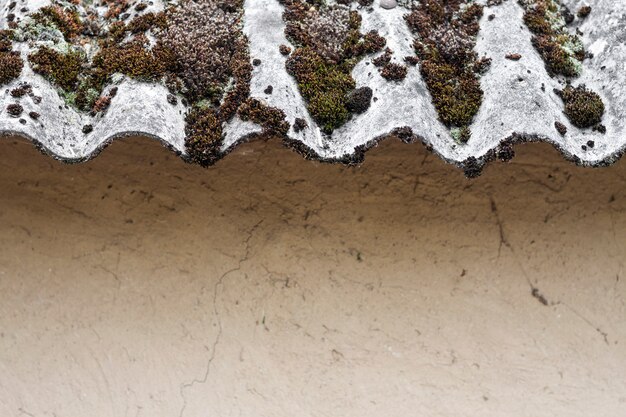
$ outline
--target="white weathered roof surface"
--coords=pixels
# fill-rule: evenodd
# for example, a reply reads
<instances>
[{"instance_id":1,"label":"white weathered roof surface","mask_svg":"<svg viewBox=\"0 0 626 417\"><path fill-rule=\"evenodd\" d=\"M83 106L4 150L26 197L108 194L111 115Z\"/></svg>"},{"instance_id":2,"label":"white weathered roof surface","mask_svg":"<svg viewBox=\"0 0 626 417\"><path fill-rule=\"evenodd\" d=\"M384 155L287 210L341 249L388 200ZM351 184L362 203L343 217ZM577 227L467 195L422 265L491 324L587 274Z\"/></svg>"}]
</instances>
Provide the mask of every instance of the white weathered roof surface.
<instances>
[{"instance_id":1,"label":"white weathered roof surface","mask_svg":"<svg viewBox=\"0 0 626 417\"><path fill-rule=\"evenodd\" d=\"M383 79L370 63L372 57L366 57L352 70L357 86L367 85L372 88L376 99L365 113L355 116L330 136L323 135L309 115L295 81L285 70L285 57L278 52L279 45L288 43L284 35L283 8L276 0L245 0L244 31L248 38L251 58L259 58L262 63L253 69L250 95L284 111L291 125L297 117L305 119L311 128L295 133L292 126L288 134L290 141L314 157L324 160L357 160L364 150L396 128L407 126L430 148L447 161L462 165L475 158L480 165L503 140L538 140L550 142L567 158L581 164L597 166L614 162L623 154L626 143L626 2L612 0L562 1L574 11L585 3L593 6L593 13L579 24L584 46L594 57L584 61L582 74L575 83L585 84L601 95L606 107L603 123L607 129L606 134L573 127L563 114L563 102L552 90L564 86L548 75L543 61L531 44L531 35L522 20L522 7L514 0L487 9L482 19L476 51L493 59L491 69L480 79L484 95L482 106L471 127L472 137L467 144L460 144L452 138L448 129L439 121L425 84L417 67L409 67L408 76L401 82L390 82ZM181 102L174 106L166 102L167 90L164 86L125 79L118 85L118 91L105 115L93 117L65 105L54 87L30 69L26 60L20 78L5 86L0 95L0 109L15 101L8 92L21 82L28 82L42 99L40 105L23 99L24 111L38 111L42 118L24 124L4 111L0 112L0 133L28 137L55 158L68 161L89 159L114 138L139 134L158 139L185 156L184 116L187 110ZM414 53L412 47L413 37L403 19L408 9L399 7L389 10L379 7L379 0L375 0L371 11L362 10L362 32L376 28L394 51L394 60ZM235 117L225 129L224 153L263 129L251 122L244 122ZM25 0L19 7L26 5L31 11L48 3L38 0ZM569 127L565 137L558 134L554 125L557 120ZM516 62L504 58L509 53L519 53L523 58ZM81 128L88 123L93 125L93 132L84 135ZM0 0L0 9L6 14L8 0ZM16 44L26 58L28 45ZM272 94L263 93L268 85L274 86ZM591 139L594 147L582 148ZM155 2L151 7L163 7Z\"/></svg>"}]
</instances>

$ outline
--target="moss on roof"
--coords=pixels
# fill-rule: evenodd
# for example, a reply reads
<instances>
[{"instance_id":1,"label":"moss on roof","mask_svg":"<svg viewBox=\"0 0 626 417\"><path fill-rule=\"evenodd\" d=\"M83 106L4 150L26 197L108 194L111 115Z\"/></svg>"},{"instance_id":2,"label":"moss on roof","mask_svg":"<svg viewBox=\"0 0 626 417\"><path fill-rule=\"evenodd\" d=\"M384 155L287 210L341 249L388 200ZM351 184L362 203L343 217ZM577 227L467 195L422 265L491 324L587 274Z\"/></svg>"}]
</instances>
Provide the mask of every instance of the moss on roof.
<instances>
[{"instance_id":1,"label":"moss on roof","mask_svg":"<svg viewBox=\"0 0 626 417\"><path fill-rule=\"evenodd\" d=\"M586 57L585 48L578 34L572 34L567 28L567 23L574 22L575 16L558 0L517 0L524 9L524 23L533 34L532 43L543 59L550 74L554 76L562 76L569 80L580 76L582 71L582 63ZM604 112L604 105L600 96L583 85L575 88L569 85L559 93L565 105L565 114L573 125L580 128L588 128L600 123ZM585 19L591 12L591 8L582 7L577 14L578 19Z\"/></svg>"},{"instance_id":2,"label":"moss on roof","mask_svg":"<svg viewBox=\"0 0 626 417\"><path fill-rule=\"evenodd\" d=\"M271 30L282 31L280 10L285 27L284 33L263 37L257 23L254 46L244 34L244 0L185 0L153 4L138 0L54 0L48 5L31 11L8 4L7 29L0 31L0 84L15 83L4 91L12 96L4 106L6 115L20 114L7 122L42 127L48 111L35 112L23 101L27 95L36 106L43 100L49 106L51 90L35 94L39 86L30 71L21 71L26 63L53 86L69 109L80 112L82 132L87 135L98 131L98 118L105 117L117 92L117 85L125 78L161 85L156 91L164 99L155 106L168 115L165 128L185 132L185 146L180 135L178 149L195 162L208 166L232 145L229 125L241 119L259 125L263 131L285 136L291 129L309 145L331 150L335 136L351 144L354 139L339 135L356 132L355 123L364 123L370 131L379 131L377 123L390 128L379 114L354 120L352 116L371 110L371 104L382 98L383 105L373 105L377 112L388 106L390 124L399 120L417 130L420 125L406 121L412 111L416 118L435 110L439 119L423 122L455 152L471 148L457 145L472 141L470 128L484 100L480 77L489 69L491 59L477 55L476 45L485 6L473 0L435 0L386 2L385 10L368 0L258 0L257 8L273 6L274 20L267 14L260 21L272 20ZM602 99L595 74L583 85L573 85L590 55L584 49L579 28L583 21L596 21L594 9L583 7L573 14L558 0L521 0L506 3L490 0L487 7L523 8L523 22L531 33L532 43L554 81L569 123L564 130L557 103L548 126L568 140L577 129L594 129L586 135L607 131L601 121L606 115ZM523 67L526 54L534 55L524 43L524 50L500 56L516 62L507 62L507 69ZM431 95L418 94L410 65L416 65ZM410 43L415 53L398 62L391 47L402 50ZM362 19L389 37L389 43L375 30L365 32ZM395 102L388 101L391 90L409 103ZM244 136L252 131L251 123L234 134ZM508 84L497 74L488 74L506 88ZM278 85L267 75L278 69ZM491 88L488 98L502 97ZM15 80L21 76L29 82L18 84ZM345 129L333 136L333 131L346 124ZM264 90L265 100L254 97ZM526 32L520 27L517 40ZM274 50L265 56L269 44ZM280 60L266 64L266 58ZM295 112L288 108L292 104L298 107ZM517 73L514 80L524 81Z\"/></svg>"},{"instance_id":3,"label":"moss on roof","mask_svg":"<svg viewBox=\"0 0 626 417\"><path fill-rule=\"evenodd\" d=\"M386 41L374 31L364 34L360 32L361 18L359 13L343 5L327 5L323 2L309 2L298 0L284 0L285 10L283 17L287 24L284 32L295 47L295 51L288 57L286 65L288 72L296 78L300 90L307 103L310 114L326 133L330 133L349 119L352 113L348 104L348 95L357 87L350 73L361 57L382 50Z\"/></svg>"},{"instance_id":4,"label":"moss on roof","mask_svg":"<svg viewBox=\"0 0 626 417\"><path fill-rule=\"evenodd\" d=\"M488 67L490 62L489 58L479 58L474 49L479 28L479 21L483 14L483 7L472 0L429 0L419 3L406 18L407 23L416 36L414 46L419 60L421 72L432 96L432 100L442 122L453 130L454 136L461 142L467 142L470 136L469 127L482 102L483 92L478 78Z\"/></svg>"}]
</instances>

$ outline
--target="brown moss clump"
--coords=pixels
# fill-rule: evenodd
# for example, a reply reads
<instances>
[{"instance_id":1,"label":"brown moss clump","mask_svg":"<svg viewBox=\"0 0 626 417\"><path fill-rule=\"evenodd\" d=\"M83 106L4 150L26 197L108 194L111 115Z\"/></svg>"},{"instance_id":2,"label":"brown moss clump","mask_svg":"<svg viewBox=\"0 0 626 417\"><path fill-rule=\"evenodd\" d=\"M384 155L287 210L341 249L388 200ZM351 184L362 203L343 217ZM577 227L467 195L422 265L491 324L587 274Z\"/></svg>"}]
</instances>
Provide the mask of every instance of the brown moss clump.
<instances>
[{"instance_id":1,"label":"brown moss clump","mask_svg":"<svg viewBox=\"0 0 626 417\"><path fill-rule=\"evenodd\" d=\"M170 49L159 43L151 49L148 49L149 41L145 36L137 36L132 40L120 45L116 45L104 48L92 59L93 75L101 85L113 74L120 73L137 79L148 80L156 80L164 76L166 72L173 68L176 64L174 55Z\"/></svg>"},{"instance_id":2,"label":"brown moss clump","mask_svg":"<svg viewBox=\"0 0 626 417\"><path fill-rule=\"evenodd\" d=\"M379 68L379 71L382 77L388 80L395 81L401 81L406 77L408 70L406 66L391 62L393 52L390 48L386 48L383 54L372 60L372 63Z\"/></svg>"},{"instance_id":3,"label":"brown moss clump","mask_svg":"<svg viewBox=\"0 0 626 417\"><path fill-rule=\"evenodd\" d=\"M204 107L196 106L187 115L185 119L186 123L185 132L186 136L185 140L185 144L187 152L191 161L206 167L215 162L221 154L220 149L222 142L222 125L214 109Z\"/></svg>"},{"instance_id":4,"label":"brown moss clump","mask_svg":"<svg viewBox=\"0 0 626 417\"><path fill-rule=\"evenodd\" d=\"M28 58L35 72L44 76L62 88L66 90L72 91L76 89L79 75L80 75L84 61L83 55L78 52L71 52L63 54L46 46L42 46L35 52L30 54Z\"/></svg>"},{"instance_id":5,"label":"brown moss clump","mask_svg":"<svg viewBox=\"0 0 626 417\"><path fill-rule=\"evenodd\" d=\"M388 80L395 81L399 81L403 80L406 76L408 71L406 66L401 65L394 63L387 63L381 70L380 72L383 77Z\"/></svg>"},{"instance_id":6,"label":"brown moss clump","mask_svg":"<svg viewBox=\"0 0 626 417\"><path fill-rule=\"evenodd\" d=\"M118 18L121 14L129 9L130 5L128 0L103 0L103 3L109 7L105 15L106 19L113 19Z\"/></svg>"},{"instance_id":7,"label":"brown moss clump","mask_svg":"<svg viewBox=\"0 0 626 417\"><path fill-rule=\"evenodd\" d=\"M241 104L238 110L238 113L242 120L247 121L249 120L261 125L266 133L273 133L282 135L286 135L290 127L289 123L286 120L286 115L282 110L268 106L256 99L249 98Z\"/></svg>"},{"instance_id":8,"label":"brown moss clump","mask_svg":"<svg viewBox=\"0 0 626 417\"><path fill-rule=\"evenodd\" d=\"M359 13L341 5L312 7L309 3L298 0L286 0L283 18L287 23L285 34L296 47L287 60L287 71L296 78L301 93L308 105L309 112L324 132L329 133L346 122L352 113L348 106L348 95L355 87L355 82L351 76L351 72L360 56L382 50L386 41L374 31L364 34L360 33L361 18Z\"/></svg>"},{"instance_id":9,"label":"brown moss clump","mask_svg":"<svg viewBox=\"0 0 626 417\"><path fill-rule=\"evenodd\" d=\"M605 107L599 95L593 91L589 90L583 85L576 87L569 85L562 90L556 92L562 99L565 105L565 114L573 125L580 128L586 128L594 126L600 123L605 110Z\"/></svg>"},{"instance_id":10,"label":"brown moss clump","mask_svg":"<svg viewBox=\"0 0 626 417\"><path fill-rule=\"evenodd\" d=\"M279 47L279 51L282 55L287 56L290 54L292 49L289 46L282 44Z\"/></svg>"},{"instance_id":11,"label":"brown moss clump","mask_svg":"<svg viewBox=\"0 0 626 417\"><path fill-rule=\"evenodd\" d=\"M568 77L577 77L580 73L582 68L581 64L585 57L585 51L579 36L570 34L566 27L566 23L559 4L554 0L518 0L524 8L524 21L526 25L533 34L532 43L543 59L550 74Z\"/></svg>"},{"instance_id":12,"label":"brown moss clump","mask_svg":"<svg viewBox=\"0 0 626 417\"><path fill-rule=\"evenodd\" d=\"M221 2L184 0L179 6L166 12L167 26L161 38L164 46L172 52L175 65L169 70L178 81L170 82L170 86L186 97L187 102L196 103L186 118L186 148L191 160L205 166L212 164L220 155L222 124L232 118L249 94L249 85L252 71L246 38L240 30L243 13L243 0L229 0Z\"/></svg>"},{"instance_id":13,"label":"brown moss clump","mask_svg":"<svg viewBox=\"0 0 626 417\"><path fill-rule=\"evenodd\" d=\"M0 52L8 52L12 50L13 32L12 30L0 30Z\"/></svg>"},{"instance_id":14,"label":"brown moss clump","mask_svg":"<svg viewBox=\"0 0 626 417\"><path fill-rule=\"evenodd\" d=\"M154 13L150 12L136 17L124 28L132 33L140 33L145 32L151 29L162 29L162 30L167 28L167 20L166 16L164 12Z\"/></svg>"},{"instance_id":15,"label":"brown moss clump","mask_svg":"<svg viewBox=\"0 0 626 417\"><path fill-rule=\"evenodd\" d=\"M420 63L420 70L432 95L433 103L442 122L449 127L455 127L457 132L463 132L462 142L467 141L469 132L468 126L478 111L482 102L483 93L479 81L479 75L484 72L490 61L486 59L479 59L474 49L479 28L479 20L483 12L483 7L468 0L431 0L419 4L406 18L409 27L417 35L414 44Z\"/></svg>"},{"instance_id":16,"label":"brown moss clump","mask_svg":"<svg viewBox=\"0 0 626 417\"><path fill-rule=\"evenodd\" d=\"M63 34L66 39L72 39L80 33L83 27L78 13L76 10L62 7L58 5L52 5L41 8L31 16L35 22L42 24L46 26L53 25Z\"/></svg>"},{"instance_id":17,"label":"brown moss clump","mask_svg":"<svg viewBox=\"0 0 626 417\"><path fill-rule=\"evenodd\" d=\"M16 117L15 118L19 117L22 113L23 112L23 108L20 104L16 103L13 103L6 106L7 113L12 117Z\"/></svg>"},{"instance_id":18,"label":"brown moss clump","mask_svg":"<svg viewBox=\"0 0 626 417\"><path fill-rule=\"evenodd\" d=\"M20 56L19 52L12 51L13 32L10 30L0 30L0 85L6 84L18 77L21 73L23 66L23 62Z\"/></svg>"},{"instance_id":19,"label":"brown moss clump","mask_svg":"<svg viewBox=\"0 0 626 417\"><path fill-rule=\"evenodd\" d=\"M593 9L589 6L583 6L578 10L577 15L579 18L583 19L589 16L592 10Z\"/></svg>"}]
</instances>

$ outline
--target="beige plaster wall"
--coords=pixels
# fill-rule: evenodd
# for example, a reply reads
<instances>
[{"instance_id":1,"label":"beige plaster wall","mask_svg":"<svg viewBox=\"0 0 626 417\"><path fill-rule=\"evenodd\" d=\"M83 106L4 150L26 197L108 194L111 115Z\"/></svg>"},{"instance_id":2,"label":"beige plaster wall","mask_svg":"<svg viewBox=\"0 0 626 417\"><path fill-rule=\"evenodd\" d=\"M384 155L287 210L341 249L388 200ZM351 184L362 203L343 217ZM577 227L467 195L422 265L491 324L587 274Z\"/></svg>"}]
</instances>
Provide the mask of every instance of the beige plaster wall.
<instances>
[{"instance_id":1,"label":"beige plaster wall","mask_svg":"<svg viewBox=\"0 0 626 417\"><path fill-rule=\"evenodd\" d=\"M69 417L333 416L622 417L626 412L626 163L598 170L574 167L547 145L523 145L511 165L493 164L479 180L470 181L419 146L388 142L369 153L363 167L351 168L307 162L274 141L246 145L208 171L185 164L155 143L141 138L114 143L91 163L66 166L40 154L25 140L0 140L0 416Z\"/></svg>"}]
</instances>

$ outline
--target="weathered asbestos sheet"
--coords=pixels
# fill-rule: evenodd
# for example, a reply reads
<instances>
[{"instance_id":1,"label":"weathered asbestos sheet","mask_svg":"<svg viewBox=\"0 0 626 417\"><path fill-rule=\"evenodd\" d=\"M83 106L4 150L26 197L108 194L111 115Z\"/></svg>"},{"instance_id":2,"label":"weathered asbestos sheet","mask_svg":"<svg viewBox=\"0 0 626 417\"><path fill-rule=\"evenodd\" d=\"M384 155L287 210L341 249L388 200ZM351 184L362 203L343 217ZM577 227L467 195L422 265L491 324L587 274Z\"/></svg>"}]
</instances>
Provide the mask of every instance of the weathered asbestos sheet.
<instances>
[{"instance_id":1,"label":"weathered asbestos sheet","mask_svg":"<svg viewBox=\"0 0 626 417\"><path fill-rule=\"evenodd\" d=\"M420 141L445 160L465 168L468 175L475 175L488 160L512 157L511 144L523 141L547 141L560 150L566 158L582 165L602 166L618 160L626 146L626 1L603 0L548 2L574 14L588 4L592 13L574 19L563 29L580 38L586 54L575 77L554 75L536 46L523 14L529 10L524 1L476 1L484 9L476 19L480 30L468 45L477 60L488 57L491 66L477 78L483 95L478 109L467 124L447 123L433 103L433 92L421 70L425 60L416 53L416 29L407 24L406 16L421 3L375 0L371 3L304 3L304 17L285 16L285 10L295 3L264 0L231 1L225 6L212 0L170 2L156 1L49 2L44 0L0 0L3 29L14 31L11 50L19 53L24 64L19 75L3 84L0 99L0 132L29 138L50 155L64 161L89 160L114 139L139 134L159 140L183 157L209 166L243 142L264 134L279 134L287 144L308 157L326 161L359 162L365 150L394 133L406 142ZM306 30L313 27L328 31L328 22L307 13L322 14L330 6L360 15L359 34L375 31L384 41L384 47L351 55L349 59L323 58L344 69L349 61L350 94L365 86L372 91L366 107L350 113L330 128L312 113L312 96L302 93L308 84L289 70L288 60L301 49L297 36L286 30L290 18ZM202 12L210 23L237 33L234 38L243 40L240 49L228 52L248 61L249 71L231 66L228 73L212 66L211 56L189 43L190 39L202 44L203 31L188 40L182 28L202 23ZM176 70L130 69L127 64L102 64L102 68L85 75L107 43L127 44L139 35L147 52L163 42ZM599 123L581 127L564 113L564 101L559 93L569 83L594 91L605 106ZM53 64L60 54L80 53L77 75L62 86ZM151 13L165 13L164 22L146 30L130 29L133 19ZM385 47L392 52L385 62L404 68L405 74L385 78L374 60L385 54ZM205 85L189 87L204 68L222 75L223 83L204 81ZM116 21L128 25L114 41L106 39ZM475 2L451 1L460 4L454 18ZM229 92L233 91L234 110L225 111ZM88 18L99 24L101 29L85 29ZM44 54L32 56L42 49L57 51L52 58ZM459 38L455 30L443 42L455 43ZM330 30L327 49L337 35ZM69 25L63 10L74 13ZM164 60L159 56L147 66L155 66ZM197 66L193 59L208 61ZM202 116L190 117L194 109ZM47 6L47 14L36 13ZM197 21L186 20L186 12ZM113 49L113 55L124 55Z\"/></svg>"}]
</instances>

